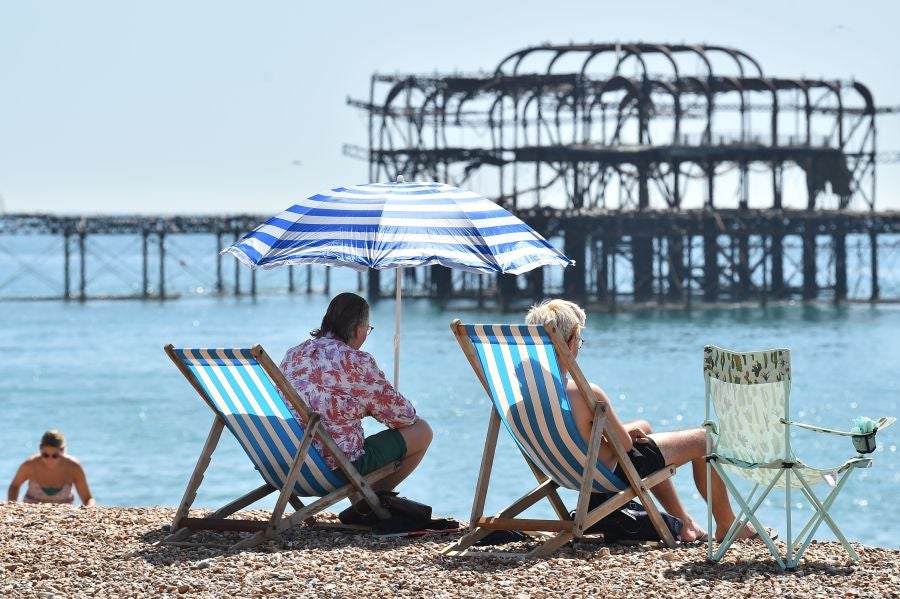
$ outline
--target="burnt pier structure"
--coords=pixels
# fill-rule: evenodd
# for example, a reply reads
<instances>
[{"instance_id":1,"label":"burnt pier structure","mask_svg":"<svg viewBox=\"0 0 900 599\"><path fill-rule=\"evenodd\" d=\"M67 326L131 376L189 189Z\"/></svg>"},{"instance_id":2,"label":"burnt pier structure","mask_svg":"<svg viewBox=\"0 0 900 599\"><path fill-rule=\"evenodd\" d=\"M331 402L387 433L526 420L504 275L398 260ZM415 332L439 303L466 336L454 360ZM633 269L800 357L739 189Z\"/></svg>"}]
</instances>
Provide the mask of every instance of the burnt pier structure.
<instances>
[{"instance_id":1,"label":"burnt pier structure","mask_svg":"<svg viewBox=\"0 0 900 599\"><path fill-rule=\"evenodd\" d=\"M861 82L767 76L759 62L742 50L712 45L607 43L535 46L511 53L492 72L475 75L372 75L369 101L348 100L369 115L369 148L347 146L344 153L368 160L370 181L389 180L402 173L408 180L437 180L479 191L519 215L548 238L560 238L563 251L577 263L563 273L563 293L584 301L608 304L624 301L632 303L788 299L897 299L895 290L886 296L881 280L894 277L893 267L883 268L878 255L896 253L899 215L876 208L876 116L897 109L876 107L871 91ZM496 288L503 297L544 295L540 271L519 282L499 280ZM452 293L451 274L434 272L445 293ZM867 291L852 295L850 278ZM378 273L370 274L370 286L379 289Z\"/></svg>"}]
</instances>

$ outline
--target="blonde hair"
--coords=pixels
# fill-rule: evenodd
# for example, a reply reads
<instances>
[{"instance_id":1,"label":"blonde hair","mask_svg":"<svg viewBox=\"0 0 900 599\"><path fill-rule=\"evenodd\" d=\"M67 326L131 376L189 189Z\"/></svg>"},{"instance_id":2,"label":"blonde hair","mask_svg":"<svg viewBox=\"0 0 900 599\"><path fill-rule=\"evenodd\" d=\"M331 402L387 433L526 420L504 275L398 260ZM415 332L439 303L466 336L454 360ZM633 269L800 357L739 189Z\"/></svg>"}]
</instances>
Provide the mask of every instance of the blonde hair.
<instances>
[{"instance_id":1,"label":"blonde hair","mask_svg":"<svg viewBox=\"0 0 900 599\"><path fill-rule=\"evenodd\" d=\"M526 323L531 325L554 324L558 332L568 341L584 327L586 322L586 315L583 309L575 303L566 300L556 299L550 299L530 307L525 319Z\"/></svg>"}]
</instances>

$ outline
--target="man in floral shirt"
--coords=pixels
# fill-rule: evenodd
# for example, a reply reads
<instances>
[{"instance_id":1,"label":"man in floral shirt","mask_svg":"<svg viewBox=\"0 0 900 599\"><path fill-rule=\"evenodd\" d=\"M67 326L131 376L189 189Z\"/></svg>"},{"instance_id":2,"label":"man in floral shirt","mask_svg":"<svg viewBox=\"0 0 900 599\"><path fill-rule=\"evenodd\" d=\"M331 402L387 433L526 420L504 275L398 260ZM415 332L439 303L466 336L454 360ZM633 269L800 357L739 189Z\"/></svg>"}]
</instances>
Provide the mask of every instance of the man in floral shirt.
<instances>
[{"instance_id":1,"label":"man in floral shirt","mask_svg":"<svg viewBox=\"0 0 900 599\"><path fill-rule=\"evenodd\" d=\"M288 350L280 365L281 370L312 410L320 414L322 425L363 475L398 460L402 463L397 471L372 485L375 491L389 491L409 475L423 458L432 438L432 432L427 422L418 417L412 404L389 383L371 355L360 349L372 328L369 324L369 305L362 297L351 293L341 293L332 300L319 328L311 332L312 338ZM366 438L360 421L367 416L371 416L389 428ZM332 469L338 465L325 447L316 439L313 443ZM354 506L357 512L363 509L362 502Z\"/></svg>"}]
</instances>

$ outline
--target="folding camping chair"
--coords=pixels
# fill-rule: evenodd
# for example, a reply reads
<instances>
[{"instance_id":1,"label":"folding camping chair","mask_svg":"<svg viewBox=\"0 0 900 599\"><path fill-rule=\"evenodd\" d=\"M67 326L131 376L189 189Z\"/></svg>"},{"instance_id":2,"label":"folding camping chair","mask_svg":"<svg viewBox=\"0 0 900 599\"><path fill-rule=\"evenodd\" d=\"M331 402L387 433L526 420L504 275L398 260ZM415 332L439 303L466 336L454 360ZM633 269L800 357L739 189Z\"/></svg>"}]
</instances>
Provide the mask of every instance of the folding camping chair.
<instances>
[{"instance_id":1,"label":"folding camping chair","mask_svg":"<svg viewBox=\"0 0 900 599\"><path fill-rule=\"evenodd\" d=\"M390 515L381 505L370 485L398 469L399 462L387 465L363 477L321 425L320 416L310 409L261 346L257 345L250 349L175 349L170 343L164 350L216 415L212 426L176 514L166 543L181 543L197 529L212 530L235 530L255 533L235 543L230 549L251 547L313 516L356 491L362 495L379 518L386 519ZM224 427L234 435L265 481L263 485L202 518L190 518L188 514ZM237 520L229 516L275 491L280 493L269 521ZM335 459L342 477L331 470L311 442L318 438ZM283 516L288 501L296 509L290 516ZM300 497L320 497L305 507ZM286 402L290 402L303 421L294 418Z\"/></svg>"},{"instance_id":2,"label":"folding camping chair","mask_svg":"<svg viewBox=\"0 0 900 599\"><path fill-rule=\"evenodd\" d=\"M640 498L661 538L671 548L676 542L647 491L674 474L675 467L666 467L643 479L639 477L618 438L606 430L606 408L599 403L562 338L553 326L503 325L465 325L455 319L451 327L463 351L492 401L492 407L470 521L470 532L443 552L455 556L491 556L524 559L547 556L570 540L582 537L588 528L635 497ZM484 509L501 421L512 436L538 482L537 486L492 517L482 517ZM550 538L527 553L475 552L469 548L494 530L511 530L550 533ZM561 361L594 411L593 431L587 444L581 438L570 409L560 368ZM627 476L624 482L596 458L604 432ZM556 520L515 518L522 512L546 497L557 515ZM557 491L559 487L578 490L578 500L573 519ZM610 498L588 512L591 492L610 493Z\"/></svg>"},{"instance_id":3,"label":"folding camping chair","mask_svg":"<svg viewBox=\"0 0 900 599\"><path fill-rule=\"evenodd\" d=\"M719 474L740 509L737 518L715 551L711 535L708 547L709 559L719 561L748 521L752 523L781 568L791 570L795 568L821 523L825 522L854 561L860 559L828 512L854 469L871 467L872 459L860 454L833 468L824 469L807 466L796 456L791 443L790 426L796 426L819 432L847 435L853 434L789 421L789 399L791 384L790 350L783 349L749 352L735 352L713 346L705 346L703 371L705 382L707 446L707 479L712 468ZM755 514L775 486L785 490L786 534L784 557ZM792 489L800 489L815 512L798 535L792 536ZM743 494L734 483L733 474L753 482L750 493ZM823 483L831 487L823 500L813 491L813 486ZM878 421L882 429L894 422L893 417ZM712 530L712 512L708 509L709 530Z\"/></svg>"}]
</instances>

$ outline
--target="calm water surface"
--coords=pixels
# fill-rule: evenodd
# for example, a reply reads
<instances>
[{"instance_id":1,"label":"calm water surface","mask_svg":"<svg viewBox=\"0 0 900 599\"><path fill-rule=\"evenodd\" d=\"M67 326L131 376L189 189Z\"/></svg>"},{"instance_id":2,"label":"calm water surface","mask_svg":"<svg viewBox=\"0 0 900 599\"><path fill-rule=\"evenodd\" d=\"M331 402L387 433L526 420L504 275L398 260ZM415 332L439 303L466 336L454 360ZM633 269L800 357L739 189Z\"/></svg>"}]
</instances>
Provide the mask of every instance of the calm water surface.
<instances>
[{"instance_id":1,"label":"calm water surface","mask_svg":"<svg viewBox=\"0 0 900 599\"><path fill-rule=\"evenodd\" d=\"M0 406L0 478L8 482L23 458L35 451L42 431L59 427L69 436L69 451L83 462L96 499L104 505L177 505L213 418L209 410L168 359L161 348L170 341L178 346L235 347L261 343L276 360L318 324L328 298L301 296L267 296L259 299L196 297L177 301L5 302L0 305ZM897 365L900 344L900 306L788 306L783 307L605 314L590 314L579 361L587 376L604 387L623 419L646 418L659 430L699 426L703 419L702 345L710 343L741 350L789 346L793 360L792 414L796 419L846 430L853 416L899 415ZM455 316L467 322L520 322L522 316L441 310L426 301L404 300L400 387L435 430L435 440L421 468L400 488L405 495L434 505L436 513L468 519L489 412L488 401L448 328ZM900 495L899 425L879 435L874 469L856 473L831 512L851 539L874 545L900 548L900 508L894 498ZM260 480L235 441L225 433L200 490L196 505L215 508L258 485ZM487 509L496 511L528 489L533 479L510 441L501 437ZM793 440L799 456L815 466L833 466L852 456L849 439L800 433ZM392 370L393 300L374 306L371 323L377 327L365 347L389 374ZM693 487L689 468L681 468L675 483L695 517L705 523L705 507ZM763 512L764 519L779 527L782 502L779 495ZM539 505L531 513L550 516L551 510ZM798 514L807 516L811 511L800 500ZM834 538L825 529L818 538Z\"/></svg>"}]
</instances>

